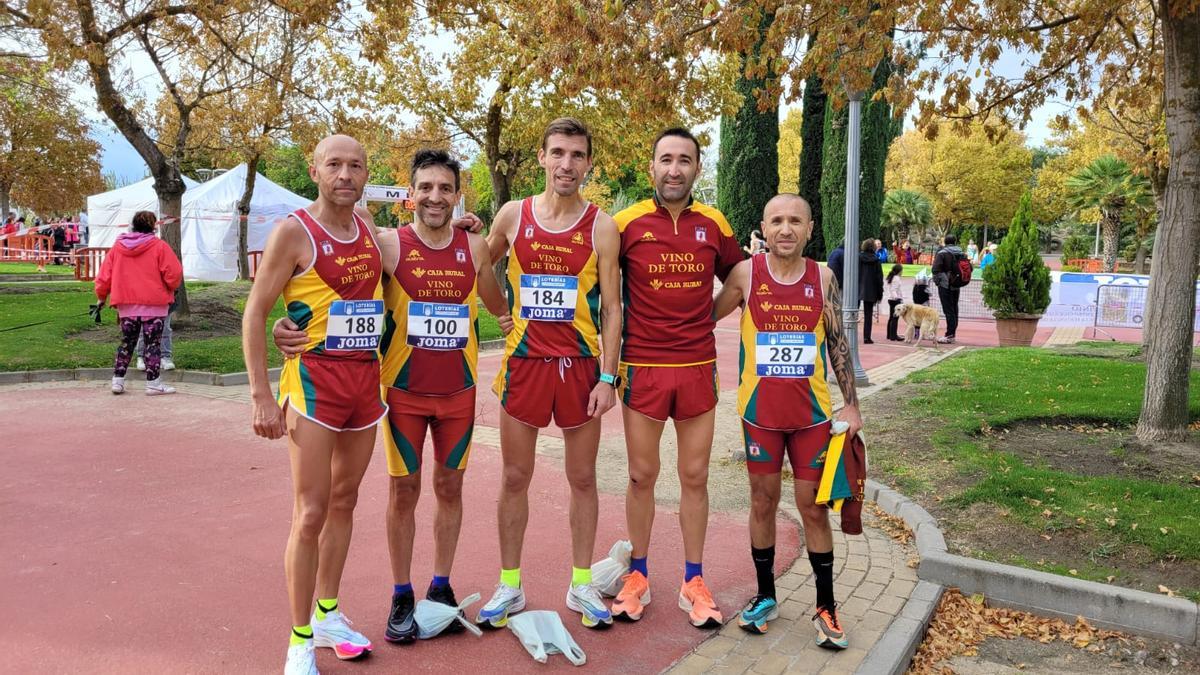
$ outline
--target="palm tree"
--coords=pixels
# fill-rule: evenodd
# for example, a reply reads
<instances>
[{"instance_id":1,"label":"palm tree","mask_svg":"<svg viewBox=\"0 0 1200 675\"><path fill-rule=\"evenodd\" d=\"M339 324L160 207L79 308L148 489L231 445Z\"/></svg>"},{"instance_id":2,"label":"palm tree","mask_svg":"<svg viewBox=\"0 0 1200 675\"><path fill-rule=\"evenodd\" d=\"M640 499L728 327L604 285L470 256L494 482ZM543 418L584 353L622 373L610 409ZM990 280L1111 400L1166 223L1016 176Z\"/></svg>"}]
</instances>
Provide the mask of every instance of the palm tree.
<instances>
[{"instance_id":1,"label":"palm tree","mask_svg":"<svg viewBox=\"0 0 1200 675\"><path fill-rule=\"evenodd\" d=\"M1076 210L1095 208L1100 212L1100 225L1103 241L1105 271L1115 272L1119 245L1121 220L1126 209L1144 210L1152 207L1151 188L1147 179L1132 172L1128 164L1112 155L1106 155L1100 157L1066 180L1068 204Z\"/></svg>"},{"instance_id":2,"label":"palm tree","mask_svg":"<svg viewBox=\"0 0 1200 675\"><path fill-rule=\"evenodd\" d=\"M894 240L908 238L914 229L918 231L922 240L925 230L933 223L933 209L931 201L923 193L905 189L893 189L886 194L881 210L881 227L892 231Z\"/></svg>"}]
</instances>

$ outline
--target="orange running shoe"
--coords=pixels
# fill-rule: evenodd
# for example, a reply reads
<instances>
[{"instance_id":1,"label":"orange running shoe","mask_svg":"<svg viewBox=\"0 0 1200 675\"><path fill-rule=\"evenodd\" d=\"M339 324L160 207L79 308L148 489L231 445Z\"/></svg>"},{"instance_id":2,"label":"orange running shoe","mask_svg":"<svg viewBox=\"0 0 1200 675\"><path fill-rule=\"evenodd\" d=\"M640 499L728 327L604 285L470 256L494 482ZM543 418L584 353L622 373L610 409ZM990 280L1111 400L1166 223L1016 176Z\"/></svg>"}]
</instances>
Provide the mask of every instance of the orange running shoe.
<instances>
[{"instance_id":1,"label":"orange running shoe","mask_svg":"<svg viewBox=\"0 0 1200 675\"><path fill-rule=\"evenodd\" d=\"M640 571L632 571L622 577L624 584L611 607L611 612L614 618L626 621L637 621L642 617L644 606L649 604L651 598L648 580Z\"/></svg>"},{"instance_id":2,"label":"orange running shoe","mask_svg":"<svg viewBox=\"0 0 1200 675\"><path fill-rule=\"evenodd\" d=\"M719 627L723 622L723 618L714 601L712 595L701 576L695 576L689 581L684 582L681 588L679 596L679 607L688 612L692 625L701 628L710 628Z\"/></svg>"},{"instance_id":3,"label":"orange running shoe","mask_svg":"<svg viewBox=\"0 0 1200 675\"><path fill-rule=\"evenodd\" d=\"M848 646L848 639L838 619L834 608L819 607L812 620L817 633L816 640L817 646L829 649L839 650L844 649Z\"/></svg>"}]
</instances>

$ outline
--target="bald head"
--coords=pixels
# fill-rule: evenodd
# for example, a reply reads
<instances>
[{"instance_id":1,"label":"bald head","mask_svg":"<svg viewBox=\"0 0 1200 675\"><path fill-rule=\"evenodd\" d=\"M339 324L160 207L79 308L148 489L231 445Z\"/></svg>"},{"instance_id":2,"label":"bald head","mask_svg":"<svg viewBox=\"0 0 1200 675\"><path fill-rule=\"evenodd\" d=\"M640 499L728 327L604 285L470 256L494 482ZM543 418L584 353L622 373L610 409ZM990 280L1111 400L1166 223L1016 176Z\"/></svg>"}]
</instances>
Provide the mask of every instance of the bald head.
<instances>
[{"instance_id":1,"label":"bald head","mask_svg":"<svg viewBox=\"0 0 1200 675\"><path fill-rule=\"evenodd\" d=\"M340 134L335 134L322 139L317 145L313 153L313 166L319 167L331 153L340 156L355 156L365 163L367 159L364 147L354 138L348 135Z\"/></svg>"},{"instance_id":2,"label":"bald head","mask_svg":"<svg viewBox=\"0 0 1200 675\"><path fill-rule=\"evenodd\" d=\"M767 203L764 208L763 220L766 221L768 212L774 208L789 209L801 209L802 216L803 220L808 221L812 220L812 213L810 204L804 198L797 194L787 193L781 193L771 198Z\"/></svg>"}]
</instances>

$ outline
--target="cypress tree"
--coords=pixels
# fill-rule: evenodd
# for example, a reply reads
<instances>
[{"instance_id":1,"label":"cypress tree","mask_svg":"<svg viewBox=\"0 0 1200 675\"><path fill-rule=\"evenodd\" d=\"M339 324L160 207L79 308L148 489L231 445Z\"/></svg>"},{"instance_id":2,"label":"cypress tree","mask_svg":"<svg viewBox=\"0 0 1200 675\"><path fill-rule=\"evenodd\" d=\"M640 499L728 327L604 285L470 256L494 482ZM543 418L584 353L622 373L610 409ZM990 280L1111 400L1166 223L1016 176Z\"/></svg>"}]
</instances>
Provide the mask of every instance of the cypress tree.
<instances>
[{"instance_id":1,"label":"cypress tree","mask_svg":"<svg viewBox=\"0 0 1200 675\"><path fill-rule=\"evenodd\" d=\"M1015 315L1041 315L1050 303L1050 272L1039 255L1037 227L1031 216L1031 199L1028 190L1023 196L1008 232L999 245L995 261L984 270L982 292L984 302L1000 318L1009 318Z\"/></svg>"},{"instance_id":2,"label":"cypress tree","mask_svg":"<svg viewBox=\"0 0 1200 675\"><path fill-rule=\"evenodd\" d=\"M741 107L734 116L722 116L721 123L717 181L718 193L718 206L730 223L739 241L747 243L751 231L758 228L766 202L774 196L778 188L778 147L779 133L778 106L772 104L767 112L759 112L756 92L766 88L765 77L748 78L745 73L748 62L757 62L765 35L774 16L767 14L760 24L760 36L751 54L741 57L742 73L734 86L741 98Z\"/></svg>"},{"instance_id":3,"label":"cypress tree","mask_svg":"<svg viewBox=\"0 0 1200 675\"><path fill-rule=\"evenodd\" d=\"M827 96L824 91L822 79L814 75L806 79L803 92L801 134L802 141L799 162L798 193L810 203L815 226L809 242L803 254L814 259L824 259L827 254L823 229L821 185L824 138L824 124ZM815 32L809 35L808 48L812 49L817 36Z\"/></svg>"}]
</instances>

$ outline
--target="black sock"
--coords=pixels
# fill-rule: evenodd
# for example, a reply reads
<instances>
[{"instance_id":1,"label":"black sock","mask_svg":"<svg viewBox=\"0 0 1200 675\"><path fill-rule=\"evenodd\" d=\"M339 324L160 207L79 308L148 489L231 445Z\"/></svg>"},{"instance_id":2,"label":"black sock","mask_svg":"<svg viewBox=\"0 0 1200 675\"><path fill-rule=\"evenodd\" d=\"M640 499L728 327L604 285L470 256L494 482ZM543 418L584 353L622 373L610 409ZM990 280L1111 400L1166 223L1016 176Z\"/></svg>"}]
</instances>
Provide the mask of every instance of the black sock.
<instances>
[{"instance_id":1,"label":"black sock","mask_svg":"<svg viewBox=\"0 0 1200 675\"><path fill-rule=\"evenodd\" d=\"M773 570L775 554L774 545L763 548L751 547L752 557L756 571L758 590L758 595L774 599L776 595Z\"/></svg>"},{"instance_id":2,"label":"black sock","mask_svg":"<svg viewBox=\"0 0 1200 675\"><path fill-rule=\"evenodd\" d=\"M816 604L818 608L833 608L835 603L833 591L833 569L834 555L832 551L819 553L809 550L808 557L814 574L817 593Z\"/></svg>"}]
</instances>

